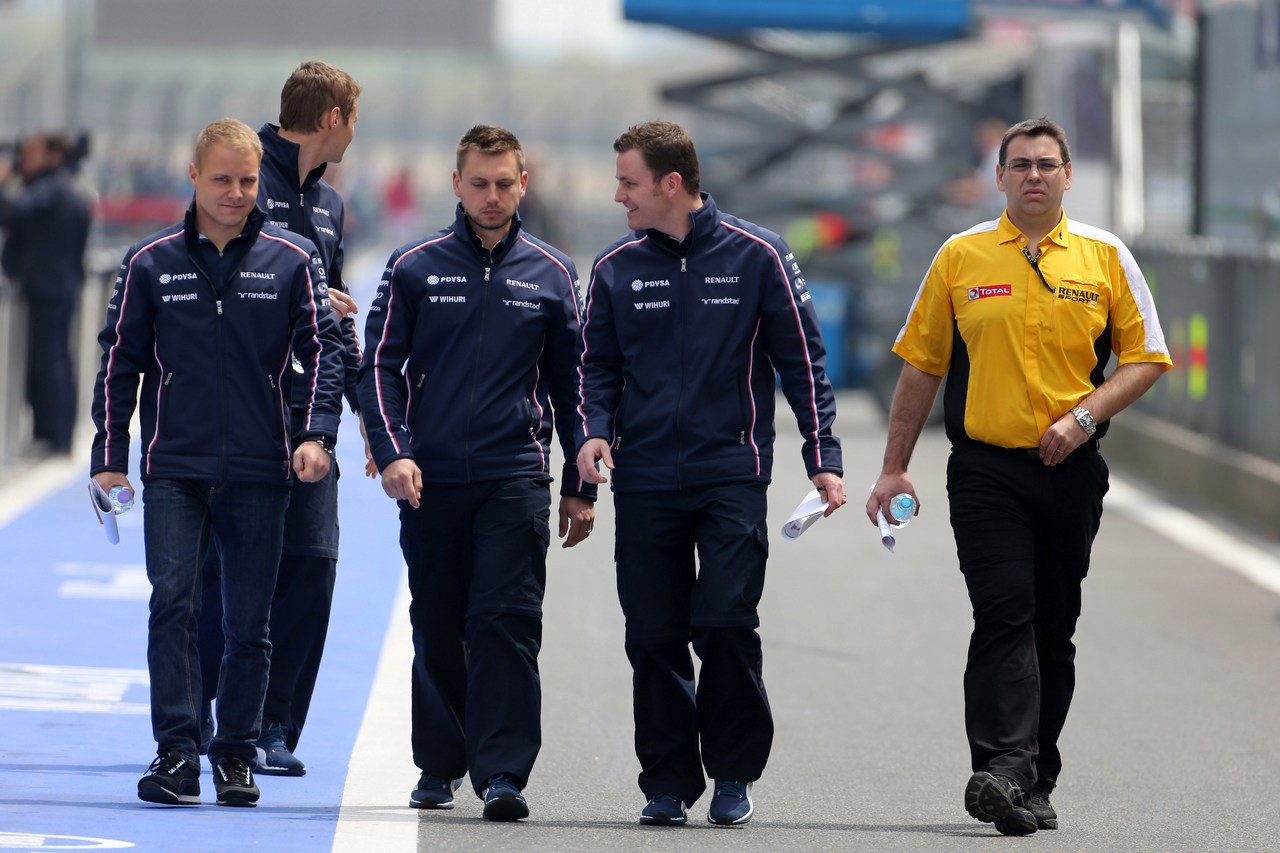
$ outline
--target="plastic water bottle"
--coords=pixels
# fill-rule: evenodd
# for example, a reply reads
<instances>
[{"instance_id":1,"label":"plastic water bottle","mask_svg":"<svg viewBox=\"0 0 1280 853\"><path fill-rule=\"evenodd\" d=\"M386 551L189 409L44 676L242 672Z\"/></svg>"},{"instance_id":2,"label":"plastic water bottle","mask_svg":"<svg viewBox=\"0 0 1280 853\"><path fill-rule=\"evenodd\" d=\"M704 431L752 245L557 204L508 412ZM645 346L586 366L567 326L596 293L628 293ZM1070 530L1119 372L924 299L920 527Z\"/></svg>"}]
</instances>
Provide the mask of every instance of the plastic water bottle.
<instances>
[{"instance_id":1,"label":"plastic water bottle","mask_svg":"<svg viewBox=\"0 0 1280 853\"><path fill-rule=\"evenodd\" d=\"M134 495L131 489L122 485L118 485L111 488L107 493L111 503L111 511L115 514L120 514L133 508L134 502Z\"/></svg>"},{"instance_id":2,"label":"plastic water bottle","mask_svg":"<svg viewBox=\"0 0 1280 853\"><path fill-rule=\"evenodd\" d=\"M897 527L904 527L908 525L914 516L916 508L916 503L913 497L907 493L899 493L890 500L890 512Z\"/></svg>"}]
</instances>

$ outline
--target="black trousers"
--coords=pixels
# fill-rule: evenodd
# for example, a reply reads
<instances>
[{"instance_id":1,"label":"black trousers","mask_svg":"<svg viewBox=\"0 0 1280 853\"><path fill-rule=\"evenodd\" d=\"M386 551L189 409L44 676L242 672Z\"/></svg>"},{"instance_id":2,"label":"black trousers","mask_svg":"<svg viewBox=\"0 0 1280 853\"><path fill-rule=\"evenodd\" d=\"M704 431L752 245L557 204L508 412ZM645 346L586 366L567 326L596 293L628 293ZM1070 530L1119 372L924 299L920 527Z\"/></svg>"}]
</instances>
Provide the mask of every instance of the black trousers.
<instances>
[{"instance_id":1,"label":"black trousers","mask_svg":"<svg viewBox=\"0 0 1280 853\"><path fill-rule=\"evenodd\" d=\"M636 752L641 765L638 783L646 797L675 793L691 806L707 788L702 767L712 779L751 782L761 777L771 749L774 726L762 675L762 655L757 608L763 591L768 546L766 528L766 485L758 483L740 483L667 492L614 495L618 595L626 621L625 650L633 670L633 701ZM702 662L696 685L689 644Z\"/></svg>"},{"instance_id":2,"label":"black trousers","mask_svg":"<svg viewBox=\"0 0 1280 853\"><path fill-rule=\"evenodd\" d=\"M1053 791L1063 764L1057 743L1069 709L1075 685L1075 647L1072 640L1081 608L1081 585L1088 572L1092 544L1099 527L1103 498L1108 488L1108 468L1092 442L1080 447L1057 467L1047 467L1026 453L980 445L956 445L949 459L947 480L951 519L960 564L968 589L974 621L964 679L965 719L973 769L1006 775L1029 790Z\"/></svg>"},{"instance_id":3,"label":"black trousers","mask_svg":"<svg viewBox=\"0 0 1280 853\"><path fill-rule=\"evenodd\" d=\"M70 326L77 306L74 301L48 300L32 300L27 303L28 314L26 382L26 395L33 412L33 438L47 443L56 451L69 451L76 417L76 382L70 354Z\"/></svg>"},{"instance_id":4,"label":"black trousers","mask_svg":"<svg viewBox=\"0 0 1280 853\"><path fill-rule=\"evenodd\" d=\"M418 510L400 501L401 545L408 568L414 650L412 677L412 746L417 768L445 780L468 774L478 796L489 778L501 772L513 776L521 788L527 783L541 745L541 685L537 659L542 639L542 602L545 590L550 506L549 480L524 478L465 485L425 483Z\"/></svg>"}]
</instances>

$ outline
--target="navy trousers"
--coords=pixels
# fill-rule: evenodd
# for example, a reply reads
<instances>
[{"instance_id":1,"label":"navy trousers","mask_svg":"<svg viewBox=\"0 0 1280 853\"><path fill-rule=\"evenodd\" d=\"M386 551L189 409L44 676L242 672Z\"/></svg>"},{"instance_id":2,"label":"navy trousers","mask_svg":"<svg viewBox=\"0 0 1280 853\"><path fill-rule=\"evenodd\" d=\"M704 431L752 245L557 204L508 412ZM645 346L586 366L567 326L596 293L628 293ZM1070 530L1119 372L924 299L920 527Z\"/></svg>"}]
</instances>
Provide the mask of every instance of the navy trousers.
<instances>
[{"instance_id":1,"label":"navy trousers","mask_svg":"<svg viewBox=\"0 0 1280 853\"><path fill-rule=\"evenodd\" d=\"M412 677L412 747L418 769L444 779L457 779L468 773L478 796L493 775L510 774L521 788L527 783L541 745L541 686L537 660L542 640L542 602L545 590L550 506L549 479L521 478L473 484L424 484L419 510L400 501L401 545L408 568L414 650Z\"/></svg>"},{"instance_id":2,"label":"navy trousers","mask_svg":"<svg viewBox=\"0 0 1280 853\"><path fill-rule=\"evenodd\" d=\"M758 607L763 590L768 547L766 527L766 485L761 483L740 483L659 493L615 493L617 582L619 599L626 620L625 649L633 670L633 705L636 753L642 767L637 781L646 798L674 793L691 806L706 789L703 767L711 779L750 782L761 777L771 749L774 727L763 679ZM690 644L702 663L696 685Z\"/></svg>"}]
</instances>

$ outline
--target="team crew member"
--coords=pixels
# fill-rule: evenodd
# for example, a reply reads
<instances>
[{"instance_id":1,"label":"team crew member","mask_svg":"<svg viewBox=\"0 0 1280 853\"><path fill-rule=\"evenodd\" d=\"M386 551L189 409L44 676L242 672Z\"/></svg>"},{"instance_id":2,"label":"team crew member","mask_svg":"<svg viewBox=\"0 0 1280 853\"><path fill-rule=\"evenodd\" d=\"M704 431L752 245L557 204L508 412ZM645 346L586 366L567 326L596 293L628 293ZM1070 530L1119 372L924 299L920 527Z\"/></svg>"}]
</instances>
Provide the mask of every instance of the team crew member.
<instances>
[{"instance_id":1,"label":"team crew member","mask_svg":"<svg viewBox=\"0 0 1280 853\"><path fill-rule=\"evenodd\" d=\"M831 432L836 412L815 311L793 255L778 235L718 210L713 198L699 189L699 164L692 140L682 127L662 120L634 126L616 140L617 201L624 206L632 233L606 248L595 260L587 296L582 370L579 472L587 482L606 482L596 467L600 460L613 472L618 590L626 622L625 649L632 667L636 751L641 764L639 787L648 799L640 823L679 826L706 788L703 767L716 784L707 817L714 824L744 824L753 816L749 786L763 774L775 730L763 681L757 607L763 588L767 552L766 501L775 432L775 368L804 438L802 453L808 475L828 500L827 516L844 503L840 441ZM690 642L701 660L701 679L695 688Z\"/></svg>"},{"instance_id":2,"label":"team crew member","mask_svg":"<svg viewBox=\"0 0 1280 853\"><path fill-rule=\"evenodd\" d=\"M91 222L90 200L76 187L75 170L78 160L75 146L65 134L53 132L34 135L24 141L17 160L23 187L11 196L5 192L12 168L6 160L0 158L0 232L5 236L0 265L17 286L27 312L25 395L32 412L32 436L37 450L60 454L69 453L76 420L76 376L70 352L71 324L85 279L84 258Z\"/></svg>"},{"instance_id":3,"label":"team crew member","mask_svg":"<svg viewBox=\"0 0 1280 853\"><path fill-rule=\"evenodd\" d=\"M522 230L516 209L529 181L519 140L505 129L480 125L460 139L452 185L460 202L453 225L393 251L367 321L365 355L359 381L361 408L385 492L400 503L401 544L408 567L414 644L412 730L413 759L422 773L409 801L416 808L454 808L453 792L467 772L488 820L518 820L530 814L523 792L541 745L538 657L550 529L550 446L554 423L565 458L559 508L559 533L568 548L583 540L593 527L595 487L579 481L574 460L573 412L580 345L577 273L568 256Z\"/></svg>"},{"instance_id":4,"label":"team crew member","mask_svg":"<svg viewBox=\"0 0 1280 853\"><path fill-rule=\"evenodd\" d=\"M257 202L269 218L314 242L324 265L331 300L338 311L345 373L345 395L353 411L359 414L355 380L361 354L351 313L356 306L347 293L343 277L343 198L323 178L328 164L341 162L354 134L361 87L349 74L322 61L303 62L284 83L280 101L280 125L264 124L258 133L264 150ZM324 648L331 609L339 546L337 482L340 475L336 461L325 478L316 482L294 481L286 520L284 541L271 614L272 663L258 745L258 773L301 777L306 765L294 755L309 709ZM217 553L212 551L206 563L204 614L201 624L201 653L206 697L213 698L223 651ZM295 393L292 430L296 440L305 418L305 398Z\"/></svg>"},{"instance_id":5,"label":"team crew member","mask_svg":"<svg viewBox=\"0 0 1280 853\"><path fill-rule=\"evenodd\" d=\"M252 770L269 665L268 621L292 477L313 483L326 477L340 413L342 370L333 315L328 306L321 262L313 243L270 222L255 205L262 148L257 136L245 124L226 118L203 129L189 171L196 197L184 221L143 240L127 251L99 340L104 353L92 405L96 429L90 474L104 490L128 484L129 428L142 376L141 413L145 552L151 586L148 652L153 730L159 754L137 787L140 799L163 804L199 803L201 688L197 644L202 564L212 536L218 538L223 556L221 595L225 603L226 653L222 662L216 733L209 747L219 805L253 805L259 797ZM297 441L291 441L287 407L296 386L306 402Z\"/></svg>"},{"instance_id":6,"label":"team crew member","mask_svg":"<svg viewBox=\"0 0 1280 853\"><path fill-rule=\"evenodd\" d=\"M1058 827L1051 799L1062 765L1058 742L1075 686L1073 633L1081 610L1081 591L1108 486L1108 468L1098 448L1110 418L1144 393L1172 365L1150 292L1130 251L1112 233L1066 218L1061 201L1073 178L1066 133L1046 118L1011 126L1003 136L995 178L1008 203L1003 215L950 238L935 256L893 348L905 361L892 404L883 470L865 507L870 520L899 492L915 493L907 466L944 374L950 376L944 395L944 425L952 446L947 472L950 518L975 620L964 679L965 721L974 772L964 791L968 813L1009 836ZM1104 369L1113 351L1120 364L1104 381Z\"/></svg>"}]
</instances>

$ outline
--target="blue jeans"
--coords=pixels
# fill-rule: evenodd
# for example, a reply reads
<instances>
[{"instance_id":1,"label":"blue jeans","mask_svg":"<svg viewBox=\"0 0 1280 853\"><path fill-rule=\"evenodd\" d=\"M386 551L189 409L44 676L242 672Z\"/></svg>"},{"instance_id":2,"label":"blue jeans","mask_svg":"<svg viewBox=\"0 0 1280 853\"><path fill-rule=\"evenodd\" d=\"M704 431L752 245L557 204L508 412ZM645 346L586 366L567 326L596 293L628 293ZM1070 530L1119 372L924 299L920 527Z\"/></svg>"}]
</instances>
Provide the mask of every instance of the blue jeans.
<instances>
[{"instance_id":1,"label":"blue jeans","mask_svg":"<svg viewBox=\"0 0 1280 853\"><path fill-rule=\"evenodd\" d=\"M226 648L221 667L216 736L208 749L211 762L233 755L249 762L255 760L260 711L266 689L270 658L268 621L283 537L284 518L290 495L288 483L228 482L182 479L149 479L144 487L144 536L148 577L152 587L148 633L148 655L153 733L161 755L173 750L195 759L200 741L200 713L203 702L198 644L198 625L201 607L201 568L212 536L216 536L223 553L222 591Z\"/></svg>"}]
</instances>

